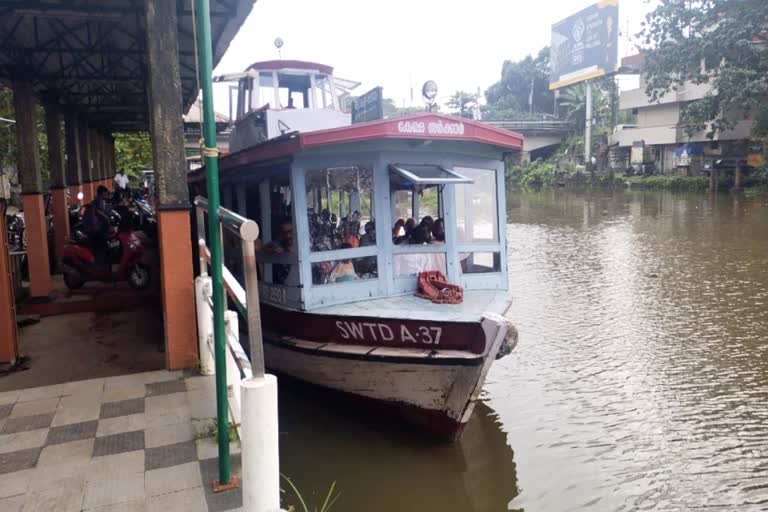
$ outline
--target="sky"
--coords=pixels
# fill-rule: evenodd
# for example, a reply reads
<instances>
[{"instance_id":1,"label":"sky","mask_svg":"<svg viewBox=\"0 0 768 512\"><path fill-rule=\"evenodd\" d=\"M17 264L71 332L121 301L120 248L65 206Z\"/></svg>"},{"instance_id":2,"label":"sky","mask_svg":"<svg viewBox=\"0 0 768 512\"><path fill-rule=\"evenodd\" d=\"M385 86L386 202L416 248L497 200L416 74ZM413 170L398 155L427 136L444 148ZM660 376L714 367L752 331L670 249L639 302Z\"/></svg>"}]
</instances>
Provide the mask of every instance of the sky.
<instances>
[{"instance_id":1,"label":"sky","mask_svg":"<svg viewBox=\"0 0 768 512\"><path fill-rule=\"evenodd\" d=\"M283 38L282 58L315 61L333 66L335 76L363 82L354 94L361 94L376 86L383 86L385 97L394 99L398 106L410 106L413 88L413 106L422 106L421 86L428 79L438 83L438 101L442 103L456 90L476 92L479 86L481 92L499 79L504 60L519 60L549 44L551 25L591 4L596 0L389 0L375 2L371 0L259 0L214 72L218 74L243 71L252 62L279 58L273 41L278 37ZM634 45L627 40L626 33L633 35L640 31L645 14L651 10L656 0L619 0L620 31L619 58L636 52ZM226 86L218 85L214 101L216 110L223 113L229 112ZM621 88L633 88L632 78L619 80Z\"/></svg>"}]
</instances>

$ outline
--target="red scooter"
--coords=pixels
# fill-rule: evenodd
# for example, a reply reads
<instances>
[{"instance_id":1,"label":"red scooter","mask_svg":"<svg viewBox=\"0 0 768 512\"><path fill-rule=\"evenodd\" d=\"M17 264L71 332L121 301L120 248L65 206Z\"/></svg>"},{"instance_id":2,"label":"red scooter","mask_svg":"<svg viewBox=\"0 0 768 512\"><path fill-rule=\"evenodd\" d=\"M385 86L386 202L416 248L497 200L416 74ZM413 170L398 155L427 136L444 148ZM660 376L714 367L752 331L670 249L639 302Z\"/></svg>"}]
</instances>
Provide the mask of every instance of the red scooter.
<instances>
[{"instance_id":1,"label":"red scooter","mask_svg":"<svg viewBox=\"0 0 768 512\"><path fill-rule=\"evenodd\" d=\"M109 248L107 258L110 264L97 263L93 249L89 245L87 237L77 230L73 231L74 239L64 246L62 261L62 271L64 282L69 289L79 289L88 281L97 281L108 282L127 281L132 288L139 290L145 289L149 287L151 279L150 267L144 262L144 249L140 239L129 229L118 227L114 231L109 243ZM113 211L109 214L113 224L120 225L120 215ZM119 263L117 269L113 270L112 265L113 260Z\"/></svg>"}]
</instances>

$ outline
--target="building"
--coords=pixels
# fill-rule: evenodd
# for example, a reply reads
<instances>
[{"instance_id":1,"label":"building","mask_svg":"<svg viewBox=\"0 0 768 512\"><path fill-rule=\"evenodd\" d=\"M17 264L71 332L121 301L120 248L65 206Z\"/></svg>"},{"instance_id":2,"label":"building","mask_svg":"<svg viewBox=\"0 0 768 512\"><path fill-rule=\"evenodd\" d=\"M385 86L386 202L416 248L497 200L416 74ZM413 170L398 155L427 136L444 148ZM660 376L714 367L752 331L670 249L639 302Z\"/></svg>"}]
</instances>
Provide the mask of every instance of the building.
<instances>
[{"instance_id":1,"label":"building","mask_svg":"<svg viewBox=\"0 0 768 512\"><path fill-rule=\"evenodd\" d=\"M636 117L635 124L618 126L611 138L611 143L620 149L616 153L625 155L626 165L643 166L645 170L663 174L700 175L715 167L733 169L737 162L746 160L753 121L747 120L738 121L732 130L719 133L712 139L707 138L706 130L689 137L680 125L681 112L687 103L704 98L710 89L710 84L699 84L687 83L675 91L670 91L657 101L653 101L645 94L646 80L642 72L643 56L639 54L622 59L622 73L639 75L639 88L620 92L620 110L630 110ZM629 156L632 147L636 150Z\"/></svg>"}]
</instances>

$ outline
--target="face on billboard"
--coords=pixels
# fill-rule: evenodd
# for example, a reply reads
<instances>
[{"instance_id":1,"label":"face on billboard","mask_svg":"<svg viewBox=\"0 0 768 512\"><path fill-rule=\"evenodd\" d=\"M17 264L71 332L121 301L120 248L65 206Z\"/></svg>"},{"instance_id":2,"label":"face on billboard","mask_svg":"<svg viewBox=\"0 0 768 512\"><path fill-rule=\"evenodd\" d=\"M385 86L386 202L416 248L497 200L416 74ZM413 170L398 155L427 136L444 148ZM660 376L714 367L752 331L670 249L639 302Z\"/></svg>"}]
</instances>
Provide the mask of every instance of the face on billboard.
<instances>
[{"instance_id":1,"label":"face on billboard","mask_svg":"<svg viewBox=\"0 0 768 512\"><path fill-rule=\"evenodd\" d=\"M618 32L615 27L618 16L618 0L603 0L554 25L552 29L550 89L554 89L599 76L615 72L617 65Z\"/></svg>"}]
</instances>

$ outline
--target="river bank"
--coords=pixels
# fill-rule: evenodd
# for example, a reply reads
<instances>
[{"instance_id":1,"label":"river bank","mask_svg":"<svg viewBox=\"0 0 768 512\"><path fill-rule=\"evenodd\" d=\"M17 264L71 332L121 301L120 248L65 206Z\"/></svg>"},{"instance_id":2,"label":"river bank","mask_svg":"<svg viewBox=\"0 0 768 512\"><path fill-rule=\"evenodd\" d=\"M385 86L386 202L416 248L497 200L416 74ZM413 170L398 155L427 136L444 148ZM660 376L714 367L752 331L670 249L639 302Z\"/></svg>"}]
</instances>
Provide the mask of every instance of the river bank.
<instances>
[{"instance_id":1,"label":"river bank","mask_svg":"<svg viewBox=\"0 0 768 512\"><path fill-rule=\"evenodd\" d=\"M681 191L707 191L710 186L709 176L675 176L669 175L629 176L599 173L592 175L586 172L569 173L558 169L554 163L541 161L518 164L508 167L506 175L507 185L515 189L532 190L553 187L578 188L628 188ZM743 176L741 186L749 195L768 195L768 169L758 169ZM720 176L717 180L716 188L721 191L727 191L734 188L734 176Z\"/></svg>"}]
</instances>

